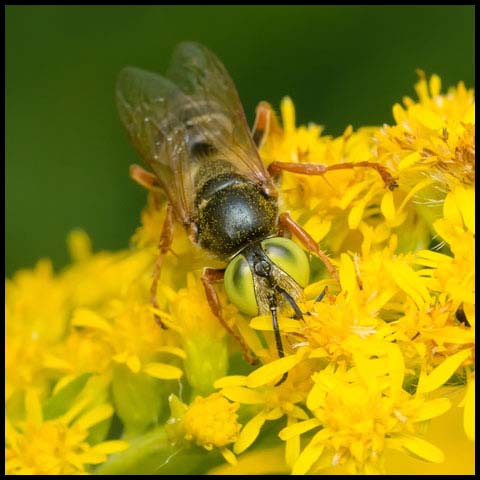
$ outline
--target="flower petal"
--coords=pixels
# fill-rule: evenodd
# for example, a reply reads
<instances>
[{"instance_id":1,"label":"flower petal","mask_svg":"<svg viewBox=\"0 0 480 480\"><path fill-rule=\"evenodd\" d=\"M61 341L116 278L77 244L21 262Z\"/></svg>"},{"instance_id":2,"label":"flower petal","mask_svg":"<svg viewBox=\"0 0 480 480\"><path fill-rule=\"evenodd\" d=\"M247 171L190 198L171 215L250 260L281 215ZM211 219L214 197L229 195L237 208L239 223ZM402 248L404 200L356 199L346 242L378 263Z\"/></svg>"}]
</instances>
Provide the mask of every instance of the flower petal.
<instances>
[{"instance_id":1,"label":"flower petal","mask_svg":"<svg viewBox=\"0 0 480 480\"><path fill-rule=\"evenodd\" d=\"M129 443L125 441L119 440L113 440L109 441L106 441L93 446L90 450L96 453L107 455L118 452L123 451L129 448Z\"/></svg>"},{"instance_id":2,"label":"flower petal","mask_svg":"<svg viewBox=\"0 0 480 480\"><path fill-rule=\"evenodd\" d=\"M298 422L290 426L285 427L279 432L279 436L282 440L286 440L290 439L295 436L298 436L322 424L320 422L317 418L313 418L302 422Z\"/></svg>"},{"instance_id":3,"label":"flower petal","mask_svg":"<svg viewBox=\"0 0 480 480\"><path fill-rule=\"evenodd\" d=\"M137 355L129 355L126 360L126 364L130 370L134 373L139 373L141 368L141 364L140 360Z\"/></svg>"},{"instance_id":4,"label":"flower petal","mask_svg":"<svg viewBox=\"0 0 480 480\"><path fill-rule=\"evenodd\" d=\"M398 437L398 438L402 446L409 451L414 454L423 459L436 463L442 463L444 460L444 456L443 452L439 448L427 441L423 439L417 437L405 436Z\"/></svg>"},{"instance_id":5,"label":"flower petal","mask_svg":"<svg viewBox=\"0 0 480 480\"><path fill-rule=\"evenodd\" d=\"M294 105L290 97L284 97L281 102L281 108L280 106L281 111L283 127L286 135L295 133L295 110Z\"/></svg>"},{"instance_id":6,"label":"flower petal","mask_svg":"<svg viewBox=\"0 0 480 480\"><path fill-rule=\"evenodd\" d=\"M261 428L265 422L265 417L264 412L260 412L247 423L242 430L239 435L238 439L234 445L234 453L239 454L248 448L255 440L258 436Z\"/></svg>"},{"instance_id":7,"label":"flower petal","mask_svg":"<svg viewBox=\"0 0 480 480\"><path fill-rule=\"evenodd\" d=\"M84 414L75 421L74 424L76 426L80 429L88 430L91 426L95 425L108 418L111 417L114 411L112 406L108 404L104 404L96 407Z\"/></svg>"},{"instance_id":8,"label":"flower petal","mask_svg":"<svg viewBox=\"0 0 480 480\"><path fill-rule=\"evenodd\" d=\"M307 397L307 401L306 403L308 408L312 411L316 410L324 401L326 395L324 386L319 382L315 382L309 393Z\"/></svg>"},{"instance_id":9,"label":"flower petal","mask_svg":"<svg viewBox=\"0 0 480 480\"><path fill-rule=\"evenodd\" d=\"M269 331L273 331L272 319L270 315L262 315L252 319L249 324L250 328L257 330ZM279 328L282 332L294 332L299 330L299 324L298 320L291 319L280 316L278 320Z\"/></svg>"},{"instance_id":10,"label":"flower petal","mask_svg":"<svg viewBox=\"0 0 480 480\"><path fill-rule=\"evenodd\" d=\"M437 398L424 403L417 412L414 419L411 421L417 422L421 422L441 415L447 411L451 408L451 401L447 398Z\"/></svg>"},{"instance_id":11,"label":"flower petal","mask_svg":"<svg viewBox=\"0 0 480 480\"><path fill-rule=\"evenodd\" d=\"M262 393L242 387L238 386L234 386L232 387L227 387L221 390L222 395L231 400L239 402L243 404L261 404L265 402L265 397Z\"/></svg>"},{"instance_id":12,"label":"flower petal","mask_svg":"<svg viewBox=\"0 0 480 480\"><path fill-rule=\"evenodd\" d=\"M399 163L398 167L399 171L402 171L409 168L420 160L421 156L420 157L420 152L416 151L414 152L409 154L404 157Z\"/></svg>"},{"instance_id":13,"label":"flower petal","mask_svg":"<svg viewBox=\"0 0 480 480\"><path fill-rule=\"evenodd\" d=\"M471 351L467 349L456 353L445 360L428 375L420 375L417 391L419 393L428 393L438 388L447 382L447 381L467 358L471 355Z\"/></svg>"},{"instance_id":14,"label":"flower petal","mask_svg":"<svg viewBox=\"0 0 480 480\"><path fill-rule=\"evenodd\" d=\"M259 368L248 375L247 385L252 388L267 384L268 383L277 379L284 373L288 371L302 360L303 355L294 354L271 362Z\"/></svg>"},{"instance_id":15,"label":"flower petal","mask_svg":"<svg viewBox=\"0 0 480 480\"><path fill-rule=\"evenodd\" d=\"M242 386L246 385L247 379L247 377L243 375L233 375L229 376L223 377L215 381L214 386L217 389L234 386Z\"/></svg>"},{"instance_id":16,"label":"flower petal","mask_svg":"<svg viewBox=\"0 0 480 480\"><path fill-rule=\"evenodd\" d=\"M168 364L157 362L153 362L148 364L143 367L143 371L149 375L156 378L163 379L177 379L181 378L183 374L182 370L174 366Z\"/></svg>"},{"instance_id":17,"label":"flower petal","mask_svg":"<svg viewBox=\"0 0 480 480\"><path fill-rule=\"evenodd\" d=\"M73 317L71 321L72 326L80 327L84 327L96 329L108 333L112 332L112 326L101 316L95 312L91 310L84 308L79 308L74 311Z\"/></svg>"},{"instance_id":18,"label":"flower petal","mask_svg":"<svg viewBox=\"0 0 480 480\"><path fill-rule=\"evenodd\" d=\"M26 394L25 399L25 407L28 421L34 424L41 424L43 420L42 410L39 398L37 393L35 390L29 389Z\"/></svg>"},{"instance_id":19,"label":"flower petal","mask_svg":"<svg viewBox=\"0 0 480 480\"><path fill-rule=\"evenodd\" d=\"M474 234L475 232L475 192L473 188L465 188L459 186L454 190L454 194L457 207L463 217L463 221L468 230Z\"/></svg>"},{"instance_id":20,"label":"flower petal","mask_svg":"<svg viewBox=\"0 0 480 480\"><path fill-rule=\"evenodd\" d=\"M350 256L346 254L342 253L340 261L340 267L339 271L340 283L343 291L350 292L348 293L356 292L359 288L357 283L356 276L355 266Z\"/></svg>"},{"instance_id":21,"label":"flower petal","mask_svg":"<svg viewBox=\"0 0 480 480\"><path fill-rule=\"evenodd\" d=\"M187 356L184 350L178 347L170 346L160 346L155 350L158 352L165 353L169 353L185 360Z\"/></svg>"},{"instance_id":22,"label":"flower petal","mask_svg":"<svg viewBox=\"0 0 480 480\"><path fill-rule=\"evenodd\" d=\"M389 344L387 349L388 363L388 367L390 382L390 387L391 391L390 395L393 400L397 399L400 394L402 387L404 376L405 369L404 358L401 351L400 347L396 344Z\"/></svg>"},{"instance_id":23,"label":"flower petal","mask_svg":"<svg viewBox=\"0 0 480 480\"><path fill-rule=\"evenodd\" d=\"M237 465L238 461L234 453L230 450L226 448L221 448L220 451L222 455L229 464L234 466Z\"/></svg>"},{"instance_id":24,"label":"flower petal","mask_svg":"<svg viewBox=\"0 0 480 480\"><path fill-rule=\"evenodd\" d=\"M422 307L426 303L430 303L431 299L428 290L423 283L423 279L411 268L406 264L400 261L390 261L385 263L385 267L391 278L405 293L411 297L418 307Z\"/></svg>"},{"instance_id":25,"label":"flower petal","mask_svg":"<svg viewBox=\"0 0 480 480\"><path fill-rule=\"evenodd\" d=\"M321 441L325 436L324 429L315 435L310 442L301 453L298 458L293 467L292 472L293 475L299 475L307 473L315 462L320 457L323 452L325 445Z\"/></svg>"},{"instance_id":26,"label":"flower petal","mask_svg":"<svg viewBox=\"0 0 480 480\"><path fill-rule=\"evenodd\" d=\"M395 205L393 199L393 192L389 190L384 194L382 199L380 208L382 213L387 221L392 220L394 219L395 215Z\"/></svg>"}]
</instances>

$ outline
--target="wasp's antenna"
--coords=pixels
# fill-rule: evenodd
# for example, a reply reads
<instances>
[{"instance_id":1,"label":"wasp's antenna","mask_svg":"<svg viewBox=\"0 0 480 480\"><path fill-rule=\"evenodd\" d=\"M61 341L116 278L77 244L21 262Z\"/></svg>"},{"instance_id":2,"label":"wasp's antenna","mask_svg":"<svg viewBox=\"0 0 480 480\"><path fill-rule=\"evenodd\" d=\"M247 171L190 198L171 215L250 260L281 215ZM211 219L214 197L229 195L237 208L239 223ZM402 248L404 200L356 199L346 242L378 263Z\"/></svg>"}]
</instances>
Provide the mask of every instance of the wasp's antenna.
<instances>
[{"instance_id":1,"label":"wasp's antenna","mask_svg":"<svg viewBox=\"0 0 480 480\"><path fill-rule=\"evenodd\" d=\"M277 289L285 298L291 306L295 313L295 314L294 318L298 320L303 318L303 314L302 312L291 295L282 288L281 287L277 287Z\"/></svg>"},{"instance_id":2,"label":"wasp's antenna","mask_svg":"<svg viewBox=\"0 0 480 480\"><path fill-rule=\"evenodd\" d=\"M274 293L269 296L270 309L272 317L272 323L274 331L276 344L279 358L284 358L284 351L280 333L277 316L277 305ZM286 380L288 376L288 372L285 372L282 376L280 380L274 386L278 386Z\"/></svg>"},{"instance_id":3,"label":"wasp's antenna","mask_svg":"<svg viewBox=\"0 0 480 480\"><path fill-rule=\"evenodd\" d=\"M324 288L317 298L316 298L314 303L317 303L322 301L328 291L328 286L325 286Z\"/></svg>"}]
</instances>

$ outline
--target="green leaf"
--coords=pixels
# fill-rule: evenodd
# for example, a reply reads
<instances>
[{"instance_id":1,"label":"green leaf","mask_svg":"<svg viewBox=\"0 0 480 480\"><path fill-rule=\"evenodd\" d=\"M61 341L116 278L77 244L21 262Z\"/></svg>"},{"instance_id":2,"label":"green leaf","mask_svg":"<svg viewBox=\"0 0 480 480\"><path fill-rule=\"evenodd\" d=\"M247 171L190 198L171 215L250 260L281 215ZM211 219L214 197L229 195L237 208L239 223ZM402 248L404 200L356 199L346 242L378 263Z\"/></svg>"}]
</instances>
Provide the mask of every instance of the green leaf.
<instances>
[{"instance_id":1,"label":"green leaf","mask_svg":"<svg viewBox=\"0 0 480 480\"><path fill-rule=\"evenodd\" d=\"M115 365L112 384L113 400L116 412L122 421L127 435L134 435L145 431L150 425L158 423L160 413L165 404L162 393L161 381L157 380L142 372L134 373L124 365Z\"/></svg>"},{"instance_id":2,"label":"green leaf","mask_svg":"<svg viewBox=\"0 0 480 480\"><path fill-rule=\"evenodd\" d=\"M93 426L89 429L88 442L93 445L101 442L106 439L108 432L109 434L110 427L112 423L112 417L110 417Z\"/></svg>"},{"instance_id":3,"label":"green leaf","mask_svg":"<svg viewBox=\"0 0 480 480\"><path fill-rule=\"evenodd\" d=\"M211 453L202 448L193 446L189 443L173 444L169 439L163 427L159 427L151 432L138 437L128 439L130 446L127 450L110 456L108 460L94 471L95 474L115 475L120 474L132 474L181 475L206 473L210 468L225 462L220 453L215 448Z\"/></svg>"},{"instance_id":4,"label":"green leaf","mask_svg":"<svg viewBox=\"0 0 480 480\"><path fill-rule=\"evenodd\" d=\"M226 375L228 368L228 354L226 340L225 338L217 341L208 336L203 336L197 335L194 339L185 341L184 348L187 354L187 358L184 362L185 371L189 383L192 387L195 393L199 395L207 395L211 393L215 390L213 385L216 380Z\"/></svg>"},{"instance_id":5,"label":"green leaf","mask_svg":"<svg viewBox=\"0 0 480 480\"><path fill-rule=\"evenodd\" d=\"M66 413L73 404L76 398L84 388L88 380L92 374L90 373L85 373L80 375L66 385L49 399L45 402L43 409L43 416L45 420L56 418Z\"/></svg>"}]
</instances>

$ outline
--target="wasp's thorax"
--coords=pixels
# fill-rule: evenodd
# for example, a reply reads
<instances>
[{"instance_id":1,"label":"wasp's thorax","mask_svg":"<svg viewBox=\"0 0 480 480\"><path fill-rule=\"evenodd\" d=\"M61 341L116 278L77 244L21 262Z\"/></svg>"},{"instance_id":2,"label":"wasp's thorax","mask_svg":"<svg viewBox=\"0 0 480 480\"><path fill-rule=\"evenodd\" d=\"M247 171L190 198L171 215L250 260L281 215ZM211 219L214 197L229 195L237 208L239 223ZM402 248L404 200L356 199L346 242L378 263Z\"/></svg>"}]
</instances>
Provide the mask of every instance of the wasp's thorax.
<instances>
[{"instance_id":1,"label":"wasp's thorax","mask_svg":"<svg viewBox=\"0 0 480 480\"><path fill-rule=\"evenodd\" d=\"M232 172L224 172L207 180L197 194L195 203L197 215L196 224L198 231L197 239L201 247L210 251L222 259L230 259L247 246L273 235L275 231L278 212L276 199L269 197L256 185L242 176Z\"/></svg>"}]
</instances>

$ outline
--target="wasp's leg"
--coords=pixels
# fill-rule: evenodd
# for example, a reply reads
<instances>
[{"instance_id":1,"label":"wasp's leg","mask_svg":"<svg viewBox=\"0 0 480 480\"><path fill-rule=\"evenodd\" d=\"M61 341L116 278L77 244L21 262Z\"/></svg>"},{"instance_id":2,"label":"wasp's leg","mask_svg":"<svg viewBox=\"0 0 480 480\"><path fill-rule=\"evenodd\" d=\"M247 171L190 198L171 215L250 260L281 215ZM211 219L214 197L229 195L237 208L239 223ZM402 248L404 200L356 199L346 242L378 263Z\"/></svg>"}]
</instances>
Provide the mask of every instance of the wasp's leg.
<instances>
[{"instance_id":1,"label":"wasp's leg","mask_svg":"<svg viewBox=\"0 0 480 480\"><path fill-rule=\"evenodd\" d=\"M256 116L252 131L252 137L255 144L257 148L261 147L268 134L270 126L272 114L272 109L270 105L266 102L262 101L258 105L256 109Z\"/></svg>"},{"instance_id":2,"label":"wasp's leg","mask_svg":"<svg viewBox=\"0 0 480 480\"><path fill-rule=\"evenodd\" d=\"M268 170L272 176L277 176L282 171L288 171L294 173L308 175L323 175L325 172L340 169L349 169L357 167L363 167L375 169L379 174L387 187L392 190L399 186L396 180L387 169L378 163L366 161L360 162L349 162L330 165L326 165L314 163L295 163L275 161L269 165Z\"/></svg>"},{"instance_id":3,"label":"wasp's leg","mask_svg":"<svg viewBox=\"0 0 480 480\"><path fill-rule=\"evenodd\" d=\"M258 104L256 111L256 116L252 131L252 138L257 148L260 148L270 133L280 133L281 131L275 112L269 103L263 101Z\"/></svg>"},{"instance_id":4,"label":"wasp's leg","mask_svg":"<svg viewBox=\"0 0 480 480\"><path fill-rule=\"evenodd\" d=\"M173 238L173 211L172 206L168 204L158 247L159 253L154 265L153 278L150 290L152 306L157 309L159 308L156 296L163 258L170 248ZM160 189L156 176L137 165L134 164L130 166L130 175L133 180L154 194L154 202L158 204L157 194ZM167 328L159 316L155 312L154 317L157 324L163 329Z\"/></svg>"},{"instance_id":5,"label":"wasp's leg","mask_svg":"<svg viewBox=\"0 0 480 480\"><path fill-rule=\"evenodd\" d=\"M201 278L209 305L212 311L222 325L227 331L230 334L237 340L241 347L246 361L252 365L258 362L256 358L247 345L242 337L236 332L232 328L225 320L222 315L221 306L217 293L213 285L213 282L217 282L223 280L224 276L224 269L215 269L206 267L203 270Z\"/></svg>"},{"instance_id":6,"label":"wasp's leg","mask_svg":"<svg viewBox=\"0 0 480 480\"><path fill-rule=\"evenodd\" d=\"M157 179L156 175L152 173L147 171L141 167L133 163L130 167L130 177L139 184L146 189L155 191L159 190L160 186Z\"/></svg>"},{"instance_id":7,"label":"wasp's leg","mask_svg":"<svg viewBox=\"0 0 480 480\"><path fill-rule=\"evenodd\" d=\"M321 302L327 293L328 291L328 286L325 286L321 293L319 294L317 298L316 298L314 303L318 303Z\"/></svg>"},{"instance_id":8,"label":"wasp's leg","mask_svg":"<svg viewBox=\"0 0 480 480\"><path fill-rule=\"evenodd\" d=\"M173 240L174 225L173 220L173 209L171 204L167 204L166 214L163 225L160 240L158 247L159 253L154 265L153 278L150 290L151 298L151 302L154 308L159 309L157 298L157 292L158 284L164 257L170 248ZM163 329L167 329L166 325L162 322L162 320L155 312L154 318L158 325Z\"/></svg>"},{"instance_id":9,"label":"wasp's leg","mask_svg":"<svg viewBox=\"0 0 480 480\"><path fill-rule=\"evenodd\" d=\"M306 249L318 256L322 261L330 274L332 276L339 282L339 279L337 271L326 254L320 249L317 243L300 225L295 222L288 212L282 212L279 217L279 225L288 230L304 245Z\"/></svg>"}]
</instances>

